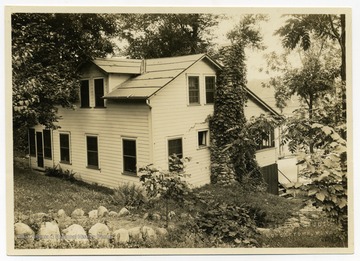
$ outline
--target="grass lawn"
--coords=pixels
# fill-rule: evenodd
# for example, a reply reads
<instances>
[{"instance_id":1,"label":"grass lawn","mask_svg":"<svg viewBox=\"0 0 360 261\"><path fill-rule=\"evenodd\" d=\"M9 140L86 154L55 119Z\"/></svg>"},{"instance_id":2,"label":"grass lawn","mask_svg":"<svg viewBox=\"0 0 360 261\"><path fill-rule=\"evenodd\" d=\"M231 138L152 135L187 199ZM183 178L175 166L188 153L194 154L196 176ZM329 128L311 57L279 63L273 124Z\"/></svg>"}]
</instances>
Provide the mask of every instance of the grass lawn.
<instances>
[{"instance_id":1,"label":"grass lawn","mask_svg":"<svg viewBox=\"0 0 360 261\"><path fill-rule=\"evenodd\" d=\"M112 210L118 212L123 206L114 203L111 199L112 190L93 185L86 184L78 182L73 182L65 181L52 177L46 177L43 173L33 172L28 169L17 166L14 166L14 204L15 212L25 213L32 212L32 213L43 212L47 213L52 210L57 212L60 209L64 209L69 216L75 208L82 208L86 213L94 209L96 209L101 205L105 207L110 211Z\"/></svg>"}]
</instances>

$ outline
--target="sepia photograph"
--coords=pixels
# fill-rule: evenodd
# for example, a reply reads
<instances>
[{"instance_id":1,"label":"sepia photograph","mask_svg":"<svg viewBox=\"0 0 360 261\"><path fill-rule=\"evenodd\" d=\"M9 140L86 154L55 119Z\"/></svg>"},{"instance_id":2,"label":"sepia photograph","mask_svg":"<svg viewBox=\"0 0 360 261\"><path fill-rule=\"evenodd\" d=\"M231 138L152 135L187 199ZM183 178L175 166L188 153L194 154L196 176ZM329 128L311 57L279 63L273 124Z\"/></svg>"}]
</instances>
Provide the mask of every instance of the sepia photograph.
<instances>
[{"instance_id":1,"label":"sepia photograph","mask_svg":"<svg viewBox=\"0 0 360 261\"><path fill-rule=\"evenodd\" d=\"M313 8L137 7L96 8L86 7L30 7L6 6L5 11L6 43L10 52L6 54L8 123L12 126L7 137L7 247L9 255L77 255L186 254L353 253L352 112L352 75L351 51L352 15L351 8Z\"/></svg>"}]
</instances>

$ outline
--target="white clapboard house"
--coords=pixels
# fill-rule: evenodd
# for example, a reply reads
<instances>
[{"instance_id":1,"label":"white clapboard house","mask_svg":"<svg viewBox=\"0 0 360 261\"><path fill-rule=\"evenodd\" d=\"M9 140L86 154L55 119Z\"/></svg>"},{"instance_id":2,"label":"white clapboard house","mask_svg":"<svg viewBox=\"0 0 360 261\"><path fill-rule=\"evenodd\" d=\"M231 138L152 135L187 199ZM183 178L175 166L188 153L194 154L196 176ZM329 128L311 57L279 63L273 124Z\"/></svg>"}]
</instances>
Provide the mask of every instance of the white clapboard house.
<instances>
[{"instance_id":1,"label":"white clapboard house","mask_svg":"<svg viewBox=\"0 0 360 261\"><path fill-rule=\"evenodd\" d=\"M116 187L123 183L139 181L138 169L152 163L161 169L168 169L168 157L174 153L181 157L191 157L191 161L187 163L186 172L192 175L187 180L196 187L210 182L209 130L207 117L213 113L214 94L216 74L222 68L218 63L205 54L197 54L177 57L141 60L113 58L97 59L81 67L80 71L82 76L79 101L74 109L60 107L58 113L61 117L58 124L62 128L55 130L48 130L39 125L29 130L30 163L32 168L41 170L59 165L63 169L73 170L77 177L87 182L100 184L110 187ZM257 159L265 176L277 172L277 155L273 132L257 153ZM278 114L249 89L249 98L245 111L247 118L265 113Z\"/></svg>"}]
</instances>

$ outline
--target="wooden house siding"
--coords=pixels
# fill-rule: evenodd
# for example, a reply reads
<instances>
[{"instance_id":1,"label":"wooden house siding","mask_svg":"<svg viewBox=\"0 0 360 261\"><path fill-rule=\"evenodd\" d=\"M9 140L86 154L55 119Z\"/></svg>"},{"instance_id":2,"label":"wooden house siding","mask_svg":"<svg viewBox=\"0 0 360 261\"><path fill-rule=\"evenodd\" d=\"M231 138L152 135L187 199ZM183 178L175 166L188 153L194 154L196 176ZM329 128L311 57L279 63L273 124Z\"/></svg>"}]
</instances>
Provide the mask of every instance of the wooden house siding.
<instances>
[{"instance_id":1,"label":"wooden house siding","mask_svg":"<svg viewBox=\"0 0 360 261\"><path fill-rule=\"evenodd\" d=\"M199 61L179 76L156 94L150 101L152 108L152 115L153 151L154 163L164 169L168 169L168 139L181 137L183 142L183 153L184 157L191 157L191 161L186 164L186 173L191 174L188 180L193 186L199 186L210 182L210 153L208 148L198 148L198 130L208 130L207 116L213 114L213 105L205 105L204 77L210 75L215 75L215 70L204 61ZM188 105L188 94L187 75L196 75L200 77L200 105Z\"/></svg>"}]
</instances>

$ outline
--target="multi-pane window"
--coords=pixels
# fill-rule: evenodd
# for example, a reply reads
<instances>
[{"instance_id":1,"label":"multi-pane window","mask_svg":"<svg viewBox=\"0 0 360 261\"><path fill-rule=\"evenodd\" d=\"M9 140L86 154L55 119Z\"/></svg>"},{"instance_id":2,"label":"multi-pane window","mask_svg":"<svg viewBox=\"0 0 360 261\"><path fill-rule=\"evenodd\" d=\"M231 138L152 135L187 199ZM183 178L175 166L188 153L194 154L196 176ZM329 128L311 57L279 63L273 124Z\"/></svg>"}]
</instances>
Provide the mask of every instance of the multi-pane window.
<instances>
[{"instance_id":1,"label":"multi-pane window","mask_svg":"<svg viewBox=\"0 0 360 261\"><path fill-rule=\"evenodd\" d=\"M93 167L97 168L99 167L98 152L98 137L96 136L86 136L87 150L87 166L89 167Z\"/></svg>"},{"instance_id":2,"label":"multi-pane window","mask_svg":"<svg viewBox=\"0 0 360 261\"><path fill-rule=\"evenodd\" d=\"M137 162L136 155L136 140L130 139L123 139L123 166L124 172L135 174L136 174L137 170L136 166Z\"/></svg>"},{"instance_id":3,"label":"multi-pane window","mask_svg":"<svg viewBox=\"0 0 360 261\"><path fill-rule=\"evenodd\" d=\"M61 162L70 164L70 135L66 133L61 133L59 134L60 144L60 160Z\"/></svg>"},{"instance_id":4,"label":"multi-pane window","mask_svg":"<svg viewBox=\"0 0 360 261\"><path fill-rule=\"evenodd\" d=\"M197 76L189 76L188 78L188 82L189 100L189 104L199 104L200 102L199 81L199 77Z\"/></svg>"},{"instance_id":5,"label":"multi-pane window","mask_svg":"<svg viewBox=\"0 0 360 261\"><path fill-rule=\"evenodd\" d=\"M265 131L257 141L256 148L258 150L274 147L275 147L275 141L274 130L275 129L271 128L266 132Z\"/></svg>"},{"instance_id":6,"label":"multi-pane window","mask_svg":"<svg viewBox=\"0 0 360 261\"><path fill-rule=\"evenodd\" d=\"M44 149L44 157L48 159L52 159L52 148L51 135L51 131L47 129L44 129L43 131Z\"/></svg>"},{"instance_id":7,"label":"multi-pane window","mask_svg":"<svg viewBox=\"0 0 360 261\"><path fill-rule=\"evenodd\" d=\"M80 83L80 96L81 108L89 108L90 106L89 86L89 81L87 80L81 80Z\"/></svg>"},{"instance_id":8,"label":"multi-pane window","mask_svg":"<svg viewBox=\"0 0 360 261\"><path fill-rule=\"evenodd\" d=\"M175 154L178 158L182 158L183 156L182 139L183 138L176 138L178 139L174 139L168 140L168 155L169 157L174 155Z\"/></svg>"},{"instance_id":9,"label":"multi-pane window","mask_svg":"<svg viewBox=\"0 0 360 261\"><path fill-rule=\"evenodd\" d=\"M29 134L29 152L30 156L36 156L36 152L35 137L35 130L33 129L29 129L28 136Z\"/></svg>"},{"instance_id":10,"label":"multi-pane window","mask_svg":"<svg viewBox=\"0 0 360 261\"><path fill-rule=\"evenodd\" d=\"M205 81L206 99L206 104L210 104L214 103L214 99L215 85L215 76L207 76L205 77Z\"/></svg>"},{"instance_id":11,"label":"multi-pane window","mask_svg":"<svg viewBox=\"0 0 360 261\"><path fill-rule=\"evenodd\" d=\"M104 95L104 79L95 79L94 82L95 100L95 107L104 107L104 99L102 98Z\"/></svg>"},{"instance_id":12,"label":"multi-pane window","mask_svg":"<svg viewBox=\"0 0 360 261\"><path fill-rule=\"evenodd\" d=\"M208 131L199 131L198 134L198 146L199 148L208 146Z\"/></svg>"}]
</instances>

